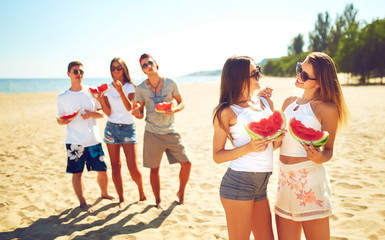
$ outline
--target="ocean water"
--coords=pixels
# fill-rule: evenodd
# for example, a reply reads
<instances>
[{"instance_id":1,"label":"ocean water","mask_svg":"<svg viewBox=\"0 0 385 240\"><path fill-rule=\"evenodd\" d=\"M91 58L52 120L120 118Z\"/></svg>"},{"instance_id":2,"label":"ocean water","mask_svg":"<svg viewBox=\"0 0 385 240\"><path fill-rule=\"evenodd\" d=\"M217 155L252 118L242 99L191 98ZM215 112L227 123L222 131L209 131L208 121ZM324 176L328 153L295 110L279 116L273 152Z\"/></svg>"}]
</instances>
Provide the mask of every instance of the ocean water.
<instances>
[{"instance_id":1,"label":"ocean water","mask_svg":"<svg viewBox=\"0 0 385 240\"><path fill-rule=\"evenodd\" d=\"M62 91L70 87L70 78L58 78L46 79L32 78L30 79L0 79L0 93L10 94L23 93L49 92L58 91ZM173 78L175 80L180 84L188 83L203 82L207 82L220 81L220 75L214 76L185 76ZM110 78L83 78L83 85L94 86L98 86L104 83L109 83L113 80ZM145 79L133 79L136 85L140 83Z\"/></svg>"}]
</instances>

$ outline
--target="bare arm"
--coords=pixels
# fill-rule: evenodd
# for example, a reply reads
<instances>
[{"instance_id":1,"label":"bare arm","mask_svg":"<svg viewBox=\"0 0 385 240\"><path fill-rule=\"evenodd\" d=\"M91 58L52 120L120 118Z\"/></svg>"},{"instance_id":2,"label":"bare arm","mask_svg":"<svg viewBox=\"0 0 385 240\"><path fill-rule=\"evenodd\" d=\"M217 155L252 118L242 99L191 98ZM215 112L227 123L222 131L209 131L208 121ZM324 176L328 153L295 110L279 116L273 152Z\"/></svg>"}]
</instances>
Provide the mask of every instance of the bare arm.
<instances>
[{"instance_id":1,"label":"bare arm","mask_svg":"<svg viewBox=\"0 0 385 240\"><path fill-rule=\"evenodd\" d=\"M320 148L316 148L311 143L309 147L304 143L303 146L307 152L308 158L317 163L323 163L328 161L332 158L333 154L333 150L336 133L338 125L338 112L336 106L325 103L318 103L315 107L321 109L317 112L317 118L320 118L322 123L322 131L327 131L329 134L329 138L326 144Z\"/></svg>"},{"instance_id":2,"label":"bare arm","mask_svg":"<svg viewBox=\"0 0 385 240\"><path fill-rule=\"evenodd\" d=\"M213 149L213 158L216 163L221 163L236 159L250 152L261 152L265 150L267 146L271 141L261 140L255 140L251 139L251 141L245 145L231 149L225 149L227 138L227 131L225 130L230 128L230 122L234 121L234 117L236 118L235 113L229 108L224 110L221 114L222 122L223 122L225 129L219 125L218 119L214 119L214 126Z\"/></svg>"}]
</instances>

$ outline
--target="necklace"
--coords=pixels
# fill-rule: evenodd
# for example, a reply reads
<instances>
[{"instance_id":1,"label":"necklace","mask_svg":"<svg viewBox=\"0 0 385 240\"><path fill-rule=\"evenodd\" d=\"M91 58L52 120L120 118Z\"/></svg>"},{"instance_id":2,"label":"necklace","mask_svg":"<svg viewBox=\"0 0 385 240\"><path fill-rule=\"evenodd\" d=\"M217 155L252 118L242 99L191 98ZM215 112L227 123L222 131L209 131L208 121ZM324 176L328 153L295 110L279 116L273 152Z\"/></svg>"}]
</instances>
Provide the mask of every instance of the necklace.
<instances>
[{"instance_id":1,"label":"necklace","mask_svg":"<svg viewBox=\"0 0 385 240\"><path fill-rule=\"evenodd\" d=\"M149 79L147 79L147 84L148 84L153 88L154 88L155 98L156 96L156 91L162 79L163 78L159 78L159 80L156 86L155 87L152 85Z\"/></svg>"}]
</instances>

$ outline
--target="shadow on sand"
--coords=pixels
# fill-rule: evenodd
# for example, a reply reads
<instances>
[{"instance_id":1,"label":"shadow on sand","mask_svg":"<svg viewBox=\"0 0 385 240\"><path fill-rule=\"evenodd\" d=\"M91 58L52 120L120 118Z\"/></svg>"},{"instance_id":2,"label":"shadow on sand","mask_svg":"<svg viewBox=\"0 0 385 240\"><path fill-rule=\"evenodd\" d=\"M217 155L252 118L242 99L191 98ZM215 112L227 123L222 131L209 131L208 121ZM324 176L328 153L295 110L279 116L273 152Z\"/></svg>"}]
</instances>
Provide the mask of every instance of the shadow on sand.
<instances>
[{"instance_id":1,"label":"shadow on sand","mask_svg":"<svg viewBox=\"0 0 385 240\"><path fill-rule=\"evenodd\" d=\"M107 223L122 214L137 202L128 205L122 210L110 214L104 219L100 219L90 223L77 224L86 218L91 216L95 216L100 213L109 209L117 206L117 204L113 203L106 205L92 213L86 213L79 208L72 209L67 209L58 215L54 215L47 218L43 218L39 219L29 226L24 228L18 228L9 232L0 232L0 239L5 240L17 239L21 240L34 239L55 239L61 236L69 236L76 232L80 232L92 228L96 228L96 230L90 231L81 236L75 236L71 239L109 239L117 235L122 235L133 234L147 229L158 228L178 204L175 200L167 209L162 211L157 217L147 224L141 222L132 225L127 223L136 215L145 213L156 205L150 205L148 206L140 212L131 213L115 223L104 225Z\"/></svg>"}]
</instances>

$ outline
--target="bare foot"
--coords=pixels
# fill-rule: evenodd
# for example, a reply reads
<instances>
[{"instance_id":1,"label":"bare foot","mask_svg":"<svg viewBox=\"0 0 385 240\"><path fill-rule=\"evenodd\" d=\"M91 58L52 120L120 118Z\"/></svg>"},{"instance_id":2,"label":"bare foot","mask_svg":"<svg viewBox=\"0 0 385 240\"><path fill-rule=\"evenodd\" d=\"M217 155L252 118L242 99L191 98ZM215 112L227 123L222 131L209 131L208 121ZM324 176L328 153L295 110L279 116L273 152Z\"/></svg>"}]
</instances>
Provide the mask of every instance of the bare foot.
<instances>
[{"instance_id":1,"label":"bare foot","mask_svg":"<svg viewBox=\"0 0 385 240\"><path fill-rule=\"evenodd\" d=\"M161 203L160 199L159 202L157 199L156 204L156 208L162 210L163 210L163 208L161 204Z\"/></svg>"},{"instance_id":2,"label":"bare foot","mask_svg":"<svg viewBox=\"0 0 385 240\"><path fill-rule=\"evenodd\" d=\"M178 191L177 196L179 199L178 203L179 205L183 205L184 203L184 194L179 192Z\"/></svg>"},{"instance_id":3,"label":"bare foot","mask_svg":"<svg viewBox=\"0 0 385 240\"><path fill-rule=\"evenodd\" d=\"M111 195L107 194L106 195L102 195L101 198L104 199L112 200L116 198L115 197Z\"/></svg>"},{"instance_id":4,"label":"bare foot","mask_svg":"<svg viewBox=\"0 0 385 240\"><path fill-rule=\"evenodd\" d=\"M125 200L121 201L120 201L118 205L119 209L122 210L126 205L126 204Z\"/></svg>"},{"instance_id":5,"label":"bare foot","mask_svg":"<svg viewBox=\"0 0 385 240\"><path fill-rule=\"evenodd\" d=\"M139 201L146 201L147 199L143 191L141 194L140 192L140 197Z\"/></svg>"},{"instance_id":6,"label":"bare foot","mask_svg":"<svg viewBox=\"0 0 385 240\"><path fill-rule=\"evenodd\" d=\"M85 211L88 211L86 212L91 213L95 210L93 210L91 205L86 204L84 205L80 205L80 208Z\"/></svg>"}]
</instances>

